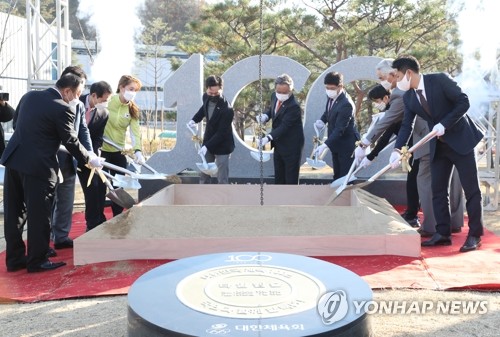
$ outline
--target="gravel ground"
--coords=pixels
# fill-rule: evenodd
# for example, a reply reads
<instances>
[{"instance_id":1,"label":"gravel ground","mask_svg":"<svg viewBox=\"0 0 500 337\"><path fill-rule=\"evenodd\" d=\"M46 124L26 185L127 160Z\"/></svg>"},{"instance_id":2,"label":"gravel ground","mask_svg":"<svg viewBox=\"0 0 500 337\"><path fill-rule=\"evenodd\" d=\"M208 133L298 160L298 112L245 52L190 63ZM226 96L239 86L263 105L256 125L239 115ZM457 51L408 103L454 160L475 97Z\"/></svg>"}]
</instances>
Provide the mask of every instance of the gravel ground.
<instances>
[{"instance_id":1,"label":"gravel ground","mask_svg":"<svg viewBox=\"0 0 500 337\"><path fill-rule=\"evenodd\" d=\"M404 314L399 311L391 314L376 312L370 314L374 335L378 337L455 337L459 336L500 337L500 293L486 292L482 293L463 291L458 292L421 290L399 290L387 289L374 291L374 301L420 302L429 301L435 308L424 313L406 307ZM86 298L25 304L13 303L0 305L0 336L11 337L46 337L50 336L99 337L118 337L127 335L127 296L114 296L110 297ZM484 313L469 314L457 313L451 314L438 313L436 309L438 302L444 303L448 301L478 301L485 305ZM487 228L500 235L500 211L485 212L485 221ZM3 238L0 242L0 251L6 249ZM0 233L3 233L3 218L1 216ZM376 311L372 306L371 311Z\"/></svg>"}]
</instances>

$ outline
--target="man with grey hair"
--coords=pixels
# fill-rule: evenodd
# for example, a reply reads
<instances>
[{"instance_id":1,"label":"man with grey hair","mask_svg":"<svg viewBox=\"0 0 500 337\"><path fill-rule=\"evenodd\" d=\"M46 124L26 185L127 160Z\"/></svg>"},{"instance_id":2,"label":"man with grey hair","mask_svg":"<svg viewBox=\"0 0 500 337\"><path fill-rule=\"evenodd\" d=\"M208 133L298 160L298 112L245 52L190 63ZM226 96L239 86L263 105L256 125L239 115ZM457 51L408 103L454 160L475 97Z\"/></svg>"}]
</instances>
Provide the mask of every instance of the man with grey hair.
<instances>
[{"instance_id":1,"label":"man with grey hair","mask_svg":"<svg viewBox=\"0 0 500 337\"><path fill-rule=\"evenodd\" d=\"M298 184L302 152L304 144L304 134L302 122L302 111L292 92L294 87L292 78L286 74L282 74L275 79L275 91L271 96L271 105L267 111L257 117L259 123L265 123L269 120L272 120L272 130L267 136L259 139L259 146L263 148L268 142L271 142L271 148L274 148L274 154L273 158L274 162L275 184Z\"/></svg>"}]
</instances>

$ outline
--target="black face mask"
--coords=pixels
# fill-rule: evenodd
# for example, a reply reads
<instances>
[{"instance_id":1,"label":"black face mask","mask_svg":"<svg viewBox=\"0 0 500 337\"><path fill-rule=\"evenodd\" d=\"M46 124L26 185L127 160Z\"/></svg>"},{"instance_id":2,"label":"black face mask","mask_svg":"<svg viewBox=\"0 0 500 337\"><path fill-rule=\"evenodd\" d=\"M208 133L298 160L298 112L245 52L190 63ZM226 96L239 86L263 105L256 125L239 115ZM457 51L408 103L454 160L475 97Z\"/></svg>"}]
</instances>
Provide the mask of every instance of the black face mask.
<instances>
[{"instance_id":1,"label":"black face mask","mask_svg":"<svg viewBox=\"0 0 500 337\"><path fill-rule=\"evenodd\" d=\"M214 102L212 103L217 103L220 97L219 95L215 96L209 96L209 101Z\"/></svg>"}]
</instances>

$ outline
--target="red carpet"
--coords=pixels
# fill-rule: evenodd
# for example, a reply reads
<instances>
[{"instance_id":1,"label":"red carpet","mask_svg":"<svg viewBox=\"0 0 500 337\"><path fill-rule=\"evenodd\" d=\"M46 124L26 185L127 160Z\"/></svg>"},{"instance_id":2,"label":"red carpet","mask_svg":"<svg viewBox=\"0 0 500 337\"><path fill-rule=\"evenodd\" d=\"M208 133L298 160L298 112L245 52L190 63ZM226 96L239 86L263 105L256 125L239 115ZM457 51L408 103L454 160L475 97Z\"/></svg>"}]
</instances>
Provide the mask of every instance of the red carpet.
<instances>
[{"instance_id":1,"label":"red carpet","mask_svg":"<svg viewBox=\"0 0 500 337\"><path fill-rule=\"evenodd\" d=\"M373 289L390 288L403 288L449 290L500 290L500 261L498 253L500 252L500 238L490 232L486 232L482 239L483 244L480 250L463 254L458 252L466 237L466 231L457 235L453 235L453 246L423 249L421 258L414 258L399 256L317 257L344 267L360 275ZM5 264L5 252L0 253L0 303L11 302L32 302L71 298L126 294L133 282L144 273L169 261L161 260L145 260L110 262L74 267L73 262L73 251L69 249L58 250L58 256L52 261L66 261L68 265L53 271L35 274L27 274L25 270L7 274ZM75 213L71 237L75 238L83 233L85 226L83 213Z\"/></svg>"}]
</instances>

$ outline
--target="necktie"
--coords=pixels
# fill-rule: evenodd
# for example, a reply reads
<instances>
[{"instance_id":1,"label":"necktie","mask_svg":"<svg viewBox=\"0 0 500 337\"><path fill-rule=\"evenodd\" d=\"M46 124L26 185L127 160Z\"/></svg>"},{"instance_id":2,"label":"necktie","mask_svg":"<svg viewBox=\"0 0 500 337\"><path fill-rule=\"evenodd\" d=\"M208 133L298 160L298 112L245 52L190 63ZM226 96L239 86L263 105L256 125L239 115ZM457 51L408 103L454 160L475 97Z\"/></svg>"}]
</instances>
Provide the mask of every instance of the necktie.
<instances>
[{"instance_id":1,"label":"necktie","mask_svg":"<svg viewBox=\"0 0 500 337\"><path fill-rule=\"evenodd\" d=\"M281 106L282 102L279 100L278 99L275 111L277 113L279 110Z\"/></svg>"},{"instance_id":2,"label":"necktie","mask_svg":"<svg viewBox=\"0 0 500 337\"><path fill-rule=\"evenodd\" d=\"M333 99L329 99L328 107L328 111L330 111L332 107L334 100Z\"/></svg>"},{"instance_id":3,"label":"necktie","mask_svg":"<svg viewBox=\"0 0 500 337\"><path fill-rule=\"evenodd\" d=\"M91 118L91 113L92 109L89 107L86 111L85 115L87 126L90 122Z\"/></svg>"},{"instance_id":4,"label":"necktie","mask_svg":"<svg viewBox=\"0 0 500 337\"><path fill-rule=\"evenodd\" d=\"M430 109L428 103L423 94L421 89L416 90L416 91L419 97L420 101L421 104L425 112L430 116L431 114Z\"/></svg>"}]
</instances>

